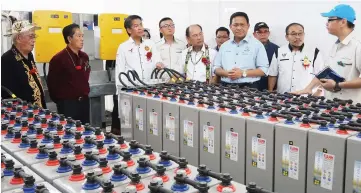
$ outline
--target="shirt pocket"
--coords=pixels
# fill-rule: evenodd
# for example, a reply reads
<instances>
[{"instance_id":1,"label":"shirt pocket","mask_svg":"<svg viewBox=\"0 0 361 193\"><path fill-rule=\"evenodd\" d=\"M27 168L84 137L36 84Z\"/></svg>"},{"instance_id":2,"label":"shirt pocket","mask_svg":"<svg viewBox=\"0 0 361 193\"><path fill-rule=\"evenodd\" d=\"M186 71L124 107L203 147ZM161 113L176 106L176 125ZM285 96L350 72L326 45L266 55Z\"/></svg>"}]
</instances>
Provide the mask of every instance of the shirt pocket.
<instances>
[{"instance_id":1,"label":"shirt pocket","mask_svg":"<svg viewBox=\"0 0 361 193\"><path fill-rule=\"evenodd\" d=\"M287 58L283 58L279 59L279 65L278 70L280 75L281 74L289 72L289 69L292 70L292 66L293 68L291 61L291 59Z\"/></svg>"},{"instance_id":2,"label":"shirt pocket","mask_svg":"<svg viewBox=\"0 0 361 193\"><path fill-rule=\"evenodd\" d=\"M224 52L224 56L222 56L222 68L225 70L231 70L235 65L236 67L236 62L235 58L236 54L234 51L230 50L225 50Z\"/></svg>"}]
</instances>

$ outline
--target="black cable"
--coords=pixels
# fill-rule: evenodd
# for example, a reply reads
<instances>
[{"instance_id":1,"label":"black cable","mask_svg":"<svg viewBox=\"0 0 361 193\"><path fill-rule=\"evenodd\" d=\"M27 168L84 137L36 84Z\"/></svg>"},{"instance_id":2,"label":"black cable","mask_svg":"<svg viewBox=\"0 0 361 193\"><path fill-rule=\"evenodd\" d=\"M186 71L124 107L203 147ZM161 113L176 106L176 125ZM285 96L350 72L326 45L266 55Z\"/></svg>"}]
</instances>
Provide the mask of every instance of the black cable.
<instances>
[{"instance_id":1,"label":"black cable","mask_svg":"<svg viewBox=\"0 0 361 193\"><path fill-rule=\"evenodd\" d=\"M124 87L128 87L122 80L121 75L122 75L126 76L129 80L130 79L126 73L122 72L120 72L118 76L118 78L120 82Z\"/></svg>"},{"instance_id":2,"label":"black cable","mask_svg":"<svg viewBox=\"0 0 361 193\"><path fill-rule=\"evenodd\" d=\"M15 94L7 88L5 86L1 86L1 89L7 92L13 99L17 98Z\"/></svg>"},{"instance_id":3,"label":"black cable","mask_svg":"<svg viewBox=\"0 0 361 193\"><path fill-rule=\"evenodd\" d=\"M172 74L169 70L168 68L163 68L164 71L161 73L159 78L161 79L162 78L164 73L167 72L167 74L168 74L170 78L172 78Z\"/></svg>"},{"instance_id":4,"label":"black cable","mask_svg":"<svg viewBox=\"0 0 361 193\"><path fill-rule=\"evenodd\" d=\"M134 78L138 80L138 82L139 82L145 86L150 86L141 80L140 79L139 75L138 74L134 69L132 72L134 77L136 77Z\"/></svg>"},{"instance_id":5,"label":"black cable","mask_svg":"<svg viewBox=\"0 0 361 193\"><path fill-rule=\"evenodd\" d=\"M160 71L156 68L152 71L151 75L151 79L153 79L153 75L157 72L155 71Z\"/></svg>"},{"instance_id":6,"label":"black cable","mask_svg":"<svg viewBox=\"0 0 361 193\"><path fill-rule=\"evenodd\" d=\"M43 68L44 78L46 82L47 80L46 67L46 63L43 63Z\"/></svg>"},{"instance_id":7,"label":"black cable","mask_svg":"<svg viewBox=\"0 0 361 193\"><path fill-rule=\"evenodd\" d=\"M185 80L186 80L186 76L183 75L185 74L182 74L179 72L173 69L168 69L174 74L176 74L183 78Z\"/></svg>"}]
</instances>

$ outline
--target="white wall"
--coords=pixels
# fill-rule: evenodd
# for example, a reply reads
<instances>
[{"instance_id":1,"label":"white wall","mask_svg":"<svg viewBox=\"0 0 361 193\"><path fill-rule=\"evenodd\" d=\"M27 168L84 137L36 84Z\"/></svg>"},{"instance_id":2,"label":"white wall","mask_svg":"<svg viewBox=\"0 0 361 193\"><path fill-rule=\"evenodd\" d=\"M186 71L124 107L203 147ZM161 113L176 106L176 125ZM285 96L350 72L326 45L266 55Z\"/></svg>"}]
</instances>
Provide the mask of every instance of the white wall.
<instances>
[{"instance_id":1,"label":"white wall","mask_svg":"<svg viewBox=\"0 0 361 193\"><path fill-rule=\"evenodd\" d=\"M261 21L267 22L271 29L271 40L280 45L286 44L284 29L290 22L299 22L305 26L306 38L306 43L318 46L323 54L327 53L336 38L328 34L325 27L326 19L320 16L320 12L327 12L340 2L350 4L355 10L357 15L356 26L357 33L361 34L360 20L361 16L361 1L334 1L330 0L314 1L251 1L197 0L97 0L93 1L77 0L2 0L1 5L1 9L6 10L31 11L37 9L59 10L70 11L74 13L115 13L138 14L143 17L145 27L151 30L152 39L156 42L159 38L158 23L161 18L167 16L173 18L176 25L176 36L185 40L185 30L188 25L197 23L203 26L206 42L212 46L215 46L215 30L220 26L228 27L230 15L236 11L244 11L249 15L251 27L249 32L253 32L254 23Z\"/></svg>"}]
</instances>

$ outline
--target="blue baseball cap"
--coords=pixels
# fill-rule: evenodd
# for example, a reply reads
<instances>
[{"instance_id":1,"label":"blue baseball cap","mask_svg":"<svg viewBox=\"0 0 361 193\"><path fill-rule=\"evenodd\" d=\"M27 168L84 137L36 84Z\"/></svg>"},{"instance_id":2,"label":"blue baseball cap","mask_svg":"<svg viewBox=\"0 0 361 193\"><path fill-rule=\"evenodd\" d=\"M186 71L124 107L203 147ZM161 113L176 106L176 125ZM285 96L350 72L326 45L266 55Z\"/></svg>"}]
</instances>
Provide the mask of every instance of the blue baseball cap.
<instances>
[{"instance_id":1,"label":"blue baseball cap","mask_svg":"<svg viewBox=\"0 0 361 193\"><path fill-rule=\"evenodd\" d=\"M320 14L324 17L336 17L340 18L345 19L353 24L356 19L356 15L354 10L351 6L344 4L340 4L333 8L330 12L326 13L322 13Z\"/></svg>"}]
</instances>

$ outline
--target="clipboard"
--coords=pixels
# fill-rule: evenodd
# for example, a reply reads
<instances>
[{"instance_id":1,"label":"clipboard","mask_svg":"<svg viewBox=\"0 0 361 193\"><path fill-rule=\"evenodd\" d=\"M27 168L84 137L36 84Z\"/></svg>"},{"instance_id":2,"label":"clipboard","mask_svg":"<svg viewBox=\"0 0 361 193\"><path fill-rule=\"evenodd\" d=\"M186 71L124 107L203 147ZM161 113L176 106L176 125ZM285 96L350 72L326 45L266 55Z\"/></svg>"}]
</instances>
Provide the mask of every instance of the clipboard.
<instances>
[{"instance_id":1,"label":"clipboard","mask_svg":"<svg viewBox=\"0 0 361 193\"><path fill-rule=\"evenodd\" d=\"M344 82L345 80L346 79L339 75L339 74L329 67L325 67L323 70L316 75L316 78L321 79L331 79L335 81L336 82Z\"/></svg>"}]
</instances>

